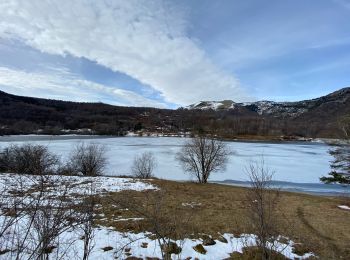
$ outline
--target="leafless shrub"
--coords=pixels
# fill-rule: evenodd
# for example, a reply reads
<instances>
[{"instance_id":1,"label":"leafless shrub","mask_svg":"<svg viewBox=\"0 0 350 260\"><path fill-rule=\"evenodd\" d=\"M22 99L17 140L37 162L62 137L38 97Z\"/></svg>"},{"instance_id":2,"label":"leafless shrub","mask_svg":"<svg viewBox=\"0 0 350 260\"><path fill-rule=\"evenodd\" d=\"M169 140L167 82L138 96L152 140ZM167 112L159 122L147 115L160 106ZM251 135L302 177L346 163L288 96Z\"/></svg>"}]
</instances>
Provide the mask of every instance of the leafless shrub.
<instances>
[{"instance_id":1,"label":"leafless shrub","mask_svg":"<svg viewBox=\"0 0 350 260\"><path fill-rule=\"evenodd\" d=\"M203 136L193 138L185 144L181 151L177 154L177 158L183 167L185 171L193 175L199 183L207 183L209 177L212 172L216 172L225 169L230 153L225 143L219 140L212 138L210 138Z\"/></svg>"},{"instance_id":2,"label":"leafless shrub","mask_svg":"<svg viewBox=\"0 0 350 260\"><path fill-rule=\"evenodd\" d=\"M138 178L142 178L145 179L153 177L153 171L156 166L156 160L152 152L145 152L139 156L136 156L133 163L132 168L132 175Z\"/></svg>"},{"instance_id":3,"label":"leafless shrub","mask_svg":"<svg viewBox=\"0 0 350 260\"><path fill-rule=\"evenodd\" d=\"M26 211L30 206L34 202L29 195L25 193L26 189L24 188L23 181L23 176L18 176L14 182L9 183L3 179L0 180L0 251L4 252L9 251L12 247L15 237L13 233L18 223L23 217L26 213Z\"/></svg>"},{"instance_id":4,"label":"leafless shrub","mask_svg":"<svg viewBox=\"0 0 350 260\"><path fill-rule=\"evenodd\" d=\"M87 193L88 194L85 194L86 197L84 201L80 206L79 210L81 214L80 220L81 224L79 227L83 234L82 238L84 243L83 254L82 260L86 260L88 259L91 252L94 247L93 239L95 235L94 226L95 223L94 218L94 211L96 206L98 202L98 200L94 195L93 197L94 185L95 184L91 183L90 188Z\"/></svg>"},{"instance_id":5,"label":"leafless shrub","mask_svg":"<svg viewBox=\"0 0 350 260\"><path fill-rule=\"evenodd\" d=\"M22 174L40 175L45 174L52 174L55 170L59 162L58 157L50 152L46 146L40 145L25 144L20 146L18 145L12 145L4 149L0 154L0 172L10 172Z\"/></svg>"},{"instance_id":6,"label":"leafless shrub","mask_svg":"<svg viewBox=\"0 0 350 260\"><path fill-rule=\"evenodd\" d=\"M33 196L35 202L27 209L25 222L22 225L22 233L25 234L21 237L22 241L18 246L17 251L18 256L23 253L31 258L38 259L48 259L50 254L55 250L57 257L61 254L65 254L63 252L69 249L65 248L60 248L60 235L79 224L79 215L75 209L75 202L73 202L69 196L71 187L71 184L63 181L58 181L59 176L53 176L47 175L34 179L35 182L33 187L36 191Z\"/></svg>"},{"instance_id":7,"label":"leafless shrub","mask_svg":"<svg viewBox=\"0 0 350 260\"><path fill-rule=\"evenodd\" d=\"M280 198L280 194L279 190L275 189L270 185L273 178L273 172L266 167L263 158L260 162L251 163L247 169L247 173L251 182L251 186L247 193L248 212L247 216L251 227L257 237L256 241L256 245L261 255L262 259L271 259L276 251L275 243L279 234L278 229L278 223L277 208Z\"/></svg>"},{"instance_id":8,"label":"leafless shrub","mask_svg":"<svg viewBox=\"0 0 350 260\"><path fill-rule=\"evenodd\" d=\"M1 194L5 196L0 198L1 203L0 206L0 250L5 252L7 259L62 259L70 249L71 246L80 238L80 234L70 231L82 231L84 244L82 259L87 259L93 247L93 241L94 233L93 226L94 206L96 202L92 188L80 197L72 198L72 194L75 184L65 180L62 176L53 175L27 176L15 175L19 182L18 185L12 185L11 190L5 190L4 185L1 185ZM23 182L30 182L32 185L23 185ZM71 235L62 235L69 231Z\"/></svg>"},{"instance_id":9,"label":"leafless shrub","mask_svg":"<svg viewBox=\"0 0 350 260\"><path fill-rule=\"evenodd\" d=\"M107 163L106 150L104 146L97 144L92 143L90 144L81 143L76 146L71 154L70 161L68 165L69 169L71 170L73 174L81 174L84 176L97 176L102 175Z\"/></svg>"},{"instance_id":10,"label":"leafless shrub","mask_svg":"<svg viewBox=\"0 0 350 260\"><path fill-rule=\"evenodd\" d=\"M160 248L162 255L162 259L170 260L172 254L180 256L182 250L181 245L177 244L175 241L183 239L193 233L189 224L190 219L192 219L195 208L191 211L185 210L179 206L180 207L174 207L169 213L169 209L166 206L167 195L166 191L162 190L160 191L145 193L143 198L140 200L133 198L132 194L126 193L122 196L118 196L117 198L111 198L113 204L119 205L120 208L127 208L128 212L132 212L137 217L143 218L144 224L152 234L152 236L157 242ZM121 253L126 245L119 250ZM135 242L134 240L129 243Z\"/></svg>"}]
</instances>

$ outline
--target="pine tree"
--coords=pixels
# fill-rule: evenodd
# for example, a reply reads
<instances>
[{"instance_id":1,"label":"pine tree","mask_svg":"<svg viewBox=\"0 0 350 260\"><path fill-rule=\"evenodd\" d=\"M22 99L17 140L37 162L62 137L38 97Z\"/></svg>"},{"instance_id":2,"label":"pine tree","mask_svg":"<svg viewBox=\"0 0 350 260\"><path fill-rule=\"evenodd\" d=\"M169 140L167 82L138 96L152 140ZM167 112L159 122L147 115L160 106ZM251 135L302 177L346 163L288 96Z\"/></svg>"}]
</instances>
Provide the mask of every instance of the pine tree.
<instances>
[{"instance_id":1,"label":"pine tree","mask_svg":"<svg viewBox=\"0 0 350 260\"><path fill-rule=\"evenodd\" d=\"M342 144L337 146L328 152L335 158L331 163L331 167L332 171L330 172L328 176L321 177L320 180L325 183L336 183L348 185L350 184L350 117L344 117L340 122L340 127L344 134L344 140Z\"/></svg>"}]
</instances>

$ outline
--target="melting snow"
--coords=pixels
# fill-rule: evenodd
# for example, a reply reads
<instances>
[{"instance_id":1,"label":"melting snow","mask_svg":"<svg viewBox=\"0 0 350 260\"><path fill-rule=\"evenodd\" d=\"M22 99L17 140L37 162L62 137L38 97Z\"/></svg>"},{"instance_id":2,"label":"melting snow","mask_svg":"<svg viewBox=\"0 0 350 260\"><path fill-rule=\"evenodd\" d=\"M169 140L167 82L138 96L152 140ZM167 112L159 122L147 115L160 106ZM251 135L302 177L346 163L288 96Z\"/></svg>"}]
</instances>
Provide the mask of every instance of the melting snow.
<instances>
[{"instance_id":1,"label":"melting snow","mask_svg":"<svg viewBox=\"0 0 350 260\"><path fill-rule=\"evenodd\" d=\"M350 210L350 207L345 205L339 205L338 208L345 210Z\"/></svg>"},{"instance_id":2,"label":"melting snow","mask_svg":"<svg viewBox=\"0 0 350 260\"><path fill-rule=\"evenodd\" d=\"M150 239L151 233L140 233L120 232L110 228L104 227L94 228L93 246L94 245L89 258L102 260L113 259L124 259L130 256L146 259L148 257L157 257L161 259L162 255L158 241ZM193 247L204 242L200 239L187 239L174 241L183 249L179 255L172 254L172 259L185 259L189 257L201 259L224 259L229 257L232 252L242 252L243 248L247 246L254 246L256 237L250 234L243 234L239 237L226 233L222 235L227 241L226 243L215 240L216 244L211 246L203 246L207 252L203 254L196 252ZM82 235L78 230L71 230L64 233L60 236L60 247L51 253L53 257L59 256L60 254L64 254L64 259L77 259L83 255L83 240L79 239ZM297 255L293 253L293 247L294 243L289 240L286 244L278 242L274 243L274 248L287 257L293 259L305 259L314 255L311 253L307 253L301 256ZM0 255L0 259L9 259L11 254L15 254L16 250ZM104 250L109 247L111 250Z\"/></svg>"},{"instance_id":3,"label":"melting snow","mask_svg":"<svg viewBox=\"0 0 350 260\"><path fill-rule=\"evenodd\" d=\"M74 194L83 195L90 191L91 185L92 183L94 187L93 193L98 194L110 192L119 192L125 190L131 190L140 191L152 189L157 189L154 185L147 183L141 181L141 180L130 178L107 177L103 176L93 177L50 175L52 176L46 176L51 183L55 183L55 186L59 186L68 183L72 184L69 190L70 194ZM23 190L28 190L37 184L40 180L41 176L27 175L23 175L7 173L0 173L0 190L8 190L6 191L16 190L21 184Z\"/></svg>"}]
</instances>

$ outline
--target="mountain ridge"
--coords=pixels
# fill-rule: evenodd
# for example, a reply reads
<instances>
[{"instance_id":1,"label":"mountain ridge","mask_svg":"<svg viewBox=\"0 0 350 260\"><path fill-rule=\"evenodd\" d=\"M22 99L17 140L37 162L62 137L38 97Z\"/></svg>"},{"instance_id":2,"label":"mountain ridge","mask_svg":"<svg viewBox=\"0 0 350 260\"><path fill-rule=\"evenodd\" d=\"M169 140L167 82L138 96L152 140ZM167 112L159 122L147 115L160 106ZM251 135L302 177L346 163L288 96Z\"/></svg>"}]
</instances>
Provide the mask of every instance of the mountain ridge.
<instances>
[{"instance_id":1,"label":"mountain ridge","mask_svg":"<svg viewBox=\"0 0 350 260\"><path fill-rule=\"evenodd\" d=\"M260 115L285 116L289 116L294 117L304 113L324 103L331 102L344 102L350 98L350 87L346 87L331 93L327 95L312 99L299 101L291 101L279 102L267 100L264 100L252 102L235 102L231 100L215 101L202 101L189 105L183 109L215 110L234 110L238 108L245 108L251 111L257 112Z\"/></svg>"},{"instance_id":2,"label":"mountain ridge","mask_svg":"<svg viewBox=\"0 0 350 260\"><path fill-rule=\"evenodd\" d=\"M339 120L350 115L350 88L344 88L328 95L316 99L293 102L278 102L264 101L237 103L227 100L223 101L224 108L220 108L219 103L210 103L215 109L194 109L189 108L167 109L144 107L125 107L99 103L76 102L19 96L0 91L0 134L52 134L81 133L108 135L124 135L129 132L160 133L172 133L214 132L219 136L231 139L240 136L289 136L339 138L341 134L339 127Z\"/></svg>"}]
</instances>

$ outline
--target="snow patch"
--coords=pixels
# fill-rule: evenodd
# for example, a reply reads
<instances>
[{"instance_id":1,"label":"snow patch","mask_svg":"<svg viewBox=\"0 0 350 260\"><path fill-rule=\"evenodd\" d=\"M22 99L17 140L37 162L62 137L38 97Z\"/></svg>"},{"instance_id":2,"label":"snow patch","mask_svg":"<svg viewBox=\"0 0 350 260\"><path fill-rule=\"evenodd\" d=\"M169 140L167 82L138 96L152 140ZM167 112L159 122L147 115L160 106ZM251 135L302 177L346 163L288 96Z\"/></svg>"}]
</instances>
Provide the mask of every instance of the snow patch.
<instances>
[{"instance_id":1,"label":"snow patch","mask_svg":"<svg viewBox=\"0 0 350 260\"><path fill-rule=\"evenodd\" d=\"M338 208L345 210L350 210L350 207L346 205L339 205Z\"/></svg>"},{"instance_id":2,"label":"snow patch","mask_svg":"<svg viewBox=\"0 0 350 260\"><path fill-rule=\"evenodd\" d=\"M4 173L0 173L0 189L2 191L2 196L6 196L11 197L14 192L20 191L25 193L30 191L31 195L35 196L38 192L35 191L37 186L41 183L42 179L40 178L44 178L45 187L45 196L50 197L58 197L62 195L62 191L60 187L68 187L66 196L76 199L77 196L83 196L87 194L97 194L102 195L111 192L119 192L125 190L143 191L146 190L154 190L159 189L155 186L137 179L127 178L109 177L103 176L93 177L73 176L51 175L40 176L20 174Z\"/></svg>"},{"instance_id":3,"label":"snow patch","mask_svg":"<svg viewBox=\"0 0 350 260\"><path fill-rule=\"evenodd\" d=\"M202 203L192 202L188 202L190 203L182 203L182 206L186 207L190 207L193 208L198 207L202 205Z\"/></svg>"},{"instance_id":4,"label":"snow patch","mask_svg":"<svg viewBox=\"0 0 350 260\"><path fill-rule=\"evenodd\" d=\"M93 246L94 245L89 258L102 260L113 259L124 259L130 256L146 259L148 257L155 257L162 258L160 247L158 241L150 238L152 234L147 232L143 233L139 233L121 232L117 231L112 228L102 227L94 228ZM227 243L220 242L219 240L215 240L216 244L209 246L203 246L207 252L205 254L201 254L192 249L198 244L202 244L202 239L188 239L173 241L182 249L179 255L172 254L171 259L178 259L194 258L203 259L225 259L229 257L232 252L238 252L242 253L244 247L249 246L255 246L256 236L251 234L243 234L239 237L236 237L232 234L226 233L222 235L227 241ZM83 255L83 240L77 239L83 235L76 230L69 230L60 236L61 243L59 248L55 249L51 254L55 256L64 253L65 259L76 259ZM277 242L273 245L276 250L285 256L291 259L306 259L314 255L311 253L307 253L301 256L293 253L294 242L289 240L285 243ZM15 253L15 248L13 251L0 255L0 259L9 259L10 255ZM105 250L105 248L110 248L110 250Z\"/></svg>"}]
</instances>

